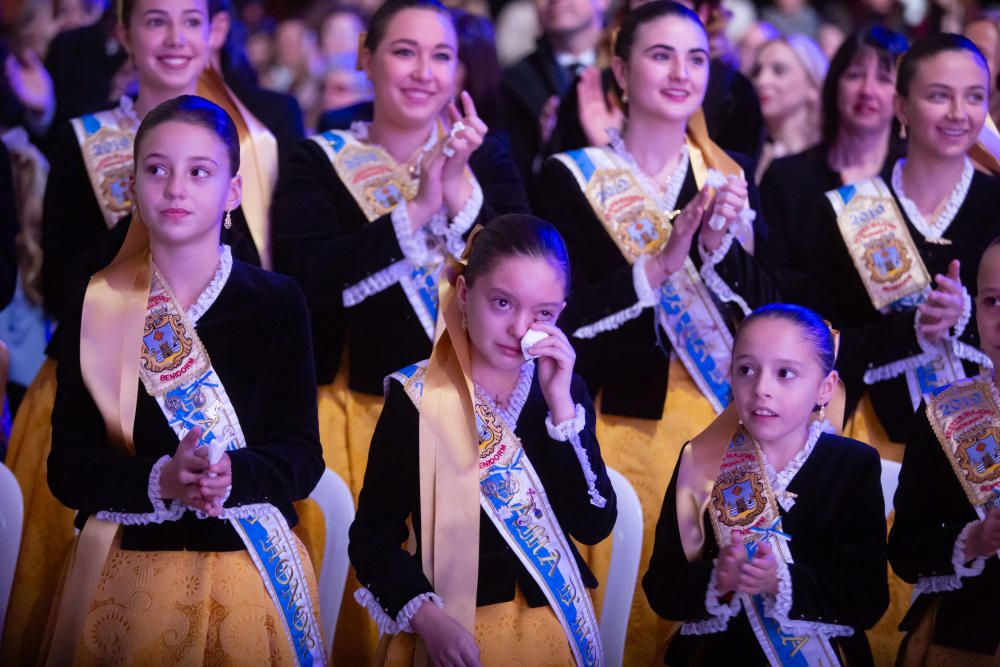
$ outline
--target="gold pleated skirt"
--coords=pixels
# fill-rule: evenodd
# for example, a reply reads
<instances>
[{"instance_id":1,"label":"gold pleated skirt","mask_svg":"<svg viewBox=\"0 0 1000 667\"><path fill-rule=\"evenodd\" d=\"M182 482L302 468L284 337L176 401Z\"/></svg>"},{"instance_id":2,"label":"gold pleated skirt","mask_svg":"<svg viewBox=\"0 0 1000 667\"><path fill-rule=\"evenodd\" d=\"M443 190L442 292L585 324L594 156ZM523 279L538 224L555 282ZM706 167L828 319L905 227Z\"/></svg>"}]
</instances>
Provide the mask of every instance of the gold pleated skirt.
<instances>
[{"instance_id":1,"label":"gold pleated skirt","mask_svg":"<svg viewBox=\"0 0 1000 667\"><path fill-rule=\"evenodd\" d=\"M278 612L248 552L130 551L120 549L120 532L109 552L94 599L90 602L82 635L73 660L75 666L132 665L295 665L296 659ZM318 621L319 607L315 577L302 543L296 539Z\"/></svg>"},{"instance_id":2,"label":"gold pleated skirt","mask_svg":"<svg viewBox=\"0 0 1000 667\"><path fill-rule=\"evenodd\" d=\"M521 592L517 591L513 601L476 608L475 637L479 650L482 667L575 667L575 661L563 629L551 607L547 606L529 608ZM379 643L377 655L374 664L386 667L412 667L417 635L407 633L385 635Z\"/></svg>"},{"instance_id":3,"label":"gold pleated skirt","mask_svg":"<svg viewBox=\"0 0 1000 667\"><path fill-rule=\"evenodd\" d=\"M63 562L72 545L74 512L64 506L52 495L47 482L47 460L51 447L51 419L56 390L56 362L47 358L30 386L14 421L6 464L17 478L24 500L24 528L13 582L0 652L0 664L9 665L35 664L41 648L47 619L55 597Z\"/></svg>"},{"instance_id":4,"label":"gold pleated skirt","mask_svg":"<svg viewBox=\"0 0 1000 667\"><path fill-rule=\"evenodd\" d=\"M363 483L372 436L383 406L383 398L351 391L347 385L347 365L344 361L334 383L318 387L319 428L325 464L344 479L351 491L356 503ZM360 587L352 566L349 570L334 640L333 663L341 665L370 665L374 658L378 637L377 628L365 610L353 600L353 592ZM301 520L294 532L304 541L316 571L320 570L325 533L323 517L319 508L311 499L294 504Z\"/></svg>"}]
</instances>

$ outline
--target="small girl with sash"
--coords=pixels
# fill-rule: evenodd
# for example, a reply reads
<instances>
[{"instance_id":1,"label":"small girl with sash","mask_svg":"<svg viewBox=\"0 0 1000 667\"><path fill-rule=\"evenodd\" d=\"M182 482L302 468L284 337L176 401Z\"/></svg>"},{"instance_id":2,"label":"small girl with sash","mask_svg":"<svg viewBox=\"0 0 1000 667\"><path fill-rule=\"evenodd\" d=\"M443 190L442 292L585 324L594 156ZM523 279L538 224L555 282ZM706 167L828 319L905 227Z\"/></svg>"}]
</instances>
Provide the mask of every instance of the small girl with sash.
<instances>
[{"instance_id":1,"label":"small girl with sash","mask_svg":"<svg viewBox=\"0 0 1000 667\"><path fill-rule=\"evenodd\" d=\"M1000 592L1000 405L994 372L989 370L971 378L960 380L930 396L918 413L907 441L895 499L895 521L889 536L889 559L896 573L915 584L915 599L900 628L908 632L899 656L898 665L932 665L951 664L972 667L995 665L1000 661L1000 626L995 605ZM995 369L1000 366L1000 239L995 239L983 254L978 270L976 314L980 344Z\"/></svg>"},{"instance_id":2,"label":"small girl with sash","mask_svg":"<svg viewBox=\"0 0 1000 667\"><path fill-rule=\"evenodd\" d=\"M884 510L878 453L863 443L834 435L823 414L837 387L834 337L826 324L815 313L799 306L774 304L755 310L737 329L733 354L734 405L683 448L662 505L652 558L642 582L649 604L663 617L684 622L667 646L664 665L871 665L873 660L864 630L876 624L888 605Z\"/></svg>"},{"instance_id":3,"label":"small girl with sash","mask_svg":"<svg viewBox=\"0 0 1000 667\"><path fill-rule=\"evenodd\" d=\"M291 503L308 495L324 471L316 421L315 383L305 302L295 282L233 259L230 248L219 243L224 214L239 204L241 191L239 140L235 124L221 108L202 98L182 95L149 111L135 136L134 216L123 247L113 262L90 279L80 312L65 319L48 475L53 494L77 513L79 534L50 626L47 664L325 664L314 575L303 545L289 530L298 521Z\"/></svg>"},{"instance_id":4,"label":"small girl with sash","mask_svg":"<svg viewBox=\"0 0 1000 667\"><path fill-rule=\"evenodd\" d=\"M138 124L146 112L172 97L198 92L227 109L240 131L241 167L244 177L244 200L228 217L221 236L237 258L257 265L266 259L268 202L276 175L276 144L273 136L253 117L225 85L220 74L209 66L212 49L223 28L211 15L217 3L200 0L120 0L117 35L135 65L139 94L134 101L126 97L114 108L76 118L54 132L50 154L54 156L43 203L43 261L42 290L47 311L59 322L79 308L77 299L91 274L112 260L126 237L133 204L128 184L133 172L133 141ZM31 525L21 544L0 656L0 663L23 664L35 661L59 569L73 536L72 513L53 498L45 482L45 462L51 442L51 415L56 387L56 358L61 332L57 329L45 362L30 386L13 426L8 461L24 492L26 525Z\"/></svg>"},{"instance_id":5,"label":"small girl with sash","mask_svg":"<svg viewBox=\"0 0 1000 667\"><path fill-rule=\"evenodd\" d=\"M838 366L848 389L848 413L853 412L844 433L875 446L883 458L900 461L913 414L924 396L974 372L986 359L976 347L974 327L969 326L974 308L967 287L974 284L976 267L983 248L1000 232L1000 179L976 169L976 165L995 169L1000 165L977 144L987 116L991 75L984 57L967 38L943 32L917 40L899 62L896 80L895 113L907 142L907 157L896 162L888 179L876 176L826 192L830 205L821 212L831 219L818 222L830 231L814 261L814 282L826 289L824 314L843 334Z\"/></svg>"},{"instance_id":6,"label":"small girl with sash","mask_svg":"<svg viewBox=\"0 0 1000 667\"><path fill-rule=\"evenodd\" d=\"M603 654L590 591L597 583L570 538L589 545L607 538L617 517L616 500L596 439L594 409L584 382L572 372L576 355L566 336L555 324L566 298L570 272L566 248L553 226L530 216L510 213L470 236L467 267L452 263L440 294L445 328L429 360L405 368L386 379L386 402L373 437L356 519L350 530L350 556L362 585L354 597L369 610L383 635L376 664L485 665L603 665ZM416 551L403 549L411 519Z\"/></svg>"},{"instance_id":7,"label":"small girl with sash","mask_svg":"<svg viewBox=\"0 0 1000 667\"><path fill-rule=\"evenodd\" d=\"M709 39L697 15L682 5L660 0L643 5L626 15L614 46L613 71L628 113L625 129L608 146L586 148L556 155L543 168L539 214L553 222L567 241L575 270L573 290L561 321L580 351L579 368L599 406L599 434L608 463L631 481L644 507L644 561L650 555L657 508L681 446L733 400L730 381L731 325L753 307L778 299L767 268L765 241L759 219L751 225L758 204L756 187L744 180L751 167L748 158L728 154L708 139L700 108L709 81ZM631 619L625 661L643 664L652 659L657 642L668 630L646 605L636 604ZM600 578L608 566L610 551L605 544L586 557Z\"/></svg>"}]
</instances>

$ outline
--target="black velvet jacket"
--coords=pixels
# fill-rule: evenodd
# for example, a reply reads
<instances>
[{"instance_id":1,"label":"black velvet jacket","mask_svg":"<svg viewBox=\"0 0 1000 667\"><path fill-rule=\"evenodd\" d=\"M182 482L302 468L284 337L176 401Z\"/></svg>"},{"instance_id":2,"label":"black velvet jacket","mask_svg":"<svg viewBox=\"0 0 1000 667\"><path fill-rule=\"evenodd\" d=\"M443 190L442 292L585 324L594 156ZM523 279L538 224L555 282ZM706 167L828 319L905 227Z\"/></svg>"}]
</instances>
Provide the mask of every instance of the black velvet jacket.
<instances>
[{"instance_id":1,"label":"black velvet jacket","mask_svg":"<svg viewBox=\"0 0 1000 667\"><path fill-rule=\"evenodd\" d=\"M298 521L291 502L308 496L325 469L318 435L315 375L308 351L310 343L307 311L300 291L292 280L234 261L231 275L213 305L201 317L195 326L239 417L248 447L228 453L232 464L232 489L226 508L267 501L281 510L291 526ZM48 482L55 497L69 507L80 511L75 524L82 527L88 515L102 510L132 513L153 512L148 493L150 471L160 457L174 454L179 441L156 402L139 384L134 432L135 456L127 457L109 445L103 420L82 379L79 361L80 311L62 322L65 329L53 419L52 450L48 459ZM215 519L198 520L190 510L179 521L123 527L122 548L141 550L231 551L245 548L229 522Z\"/></svg>"},{"instance_id":2,"label":"black velvet jacket","mask_svg":"<svg viewBox=\"0 0 1000 667\"><path fill-rule=\"evenodd\" d=\"M894 502L895 520L889 536L888 553L893 569L902 579L911 583L926 577L947 577L955 575L952 557L956 539L964 526L978 518L928 420L924 403L918 412L908 439ZM993 656L1000 645L1000 629L995 602L1000 592L1000 560L994 555L987 559L982 574L960 578L960 589L919 595L900 625L901 630L914 630L924 614L931 613L934 601L939 601L932 638L934 644Z\"/></svg>"},{"instance_id":3,"label":"black velvet jacket","mask_svg":"<svg viewBox=\"0 0 1000 667\"><path fill-rule=\"evenodd\" d=\"M788 564L792 585L792 601L788 619L851 626L855 634L831 640L852 665L873 664L864 630L873 626L886 610L889 602L885 546L885 524L878 452L855 440L824 434L786 490L797 495L794 506L787 512L781 507L782 530L793 537L788 543L795 563ZM677 465L657 522L653 552L642 583L649 604L658 615L675 621L700 621L711 617L706 608L706 594L719 548L707 510L704 515L705 542L701 558L690 563L685 555L677 527ZM723 632L698 635L676 635L670 645L664 664L677 665L768 664L742 608Z\"/></svg>"},{"instance_id":4,"label":"black velvet jacket","mask_svg":"<svg viewBox=\"0 0 1000 667\"><path fill-rule=\"evenodd\" d=\"M89 178L73 127L67 122L55 131L52 142L57 160L52 161L43 204L42 241L43 255L42 288L46 309L60 322L74 305L66 300L79 292L91 275L113 259L124 240L131 217L128 213L109 231ZM232 247L234 257L259 266L260 261L241 208L232 211L232 230L222 229L221 241Z\"/></svg>"},{"instance_id":5,"label":"black velvet jacket","mask_svg":"<svg viewBox=\"0 0 1000 667\"><path fill-rule=\"evenodd\" d=\"M595 214L572 174L555 158L546 162L542 175L542 190L545 194L539 205L538 215L549 220L559 229L569 249L573 276L572 288L559 325L569 333L633 306L638 300L633 283L632 268ZM577 370L585 377L592 395L602 389L602 412L651 419L661 419L668 384L669 340L656 326L653 308L646 308L640 315L614 330L602 333L590 340L572 339L578 353ZM779 299L769 268L766 229L761 215L755 222L755 254L751 257L736 241L716 269L721 278L753 308ZM693 173L690 168L678 198L677 208L682 208L698 193ZM750 182L749 206L759 211L757 191ZM720 312L735 317L740 310L730 304L720 304ZM690 256L697 267L702 266L695 240ZM745 171L750 163L739 157Z\"/></svg>"},{"instance_id":6,"label":"black velvet jacket","mask_svg":"<svg viewBox=\"0 0 1000 667\"><path fill-rule=\"evenodd\" d=\"M815 268L827 250L831 231L823 226L835 222L826 193L843 185L841 174L831 169L827 161L829 150L821 146L815 146L800 153L775 160L765 173L760 186L760 195L763 212L768 223L768 236L772 267L784 301L805 306L823 314L829 309L830 291L825 288L822 275ZM888 183L898 155L890 154L883 165L880 176Z\"/></svg>"},{"instance_id":7,"label":"black velvet jacket","mask_svg":"<svg viewBox=\"0 0 1000 667\"><path fill-rule=\"evenodd\" d=\"M296 146L285 165L274 196L272 211L273 256L275 269L296 278L305 292L313 320L317 376L321 385L334 381L345 339L349 339L350 389L380 396L383 391L383 377L430 354L431 342L398 283L345 310L342 291L404 258L388 213L371 223L341 180L322 148L310 139ZM518 174L507 152L495 141L488 138L468 162L482 189L484 202L476 222L484 225L501 213L527 212L526 197Z\"/></svg>"},{"instance_id":8,"label":"black velvet jacket","mask_svg":"<svg viewBox=\"0 0 1000 667\"><path fill-rule=\"evenodd\" d=\"M388 615L394 619L410 599L433 590L421 567L418 411L399 383L391 380L385 405L373 437L356 518L350 529L349 555L360 582L372 592ZM572 398L586 409L586 426L579 435L596 478L596 489L608 501L604 509L591 505L583 472L571 443L551 440L544 424L548 411L536 374L527 399L514 430L545 489L545 493L565 534L584 544L595 544L609 536L617 516L616 498L601 457L595 431L595 411L582 379L575 377L571 389ZM513 600L516 588L521 590L531 608L549 604L543 593L484 512L480 509L479 564L477 607ZM591 589L598 583L570 540L570 546L584 582ZM402 546L408 535L407 518L411 518L418 549L412 557Z\"/></svg>"},{"instance_id":9,"label":"black velvet jacket","mask_svg":"<svg viewBox=\"0 0 1000 667\"><path fill-rule=\"evenodd\" d=\"M842 333L837 368L848 389L848 411L852 410L865 390L870 392L877 416L893 441L904 442L907 435L914 411L904 376L866 386L862 380L865 372L921 353L914 327L916 311L910 310L883 315L873 307L837 227L832 207L827 205L821 227L829 231L816 269L829 301L822 314ZM942 236L952 242L946 245L928 243L907 219L909 231L930 275L946 274L951 260L960 259L962 284L974 294L980 256L989 243L1000 234L1000 179L976 171L966 198L953 221ZM973 347L979 347L973 306L973 316L960 339ZM966 374L974 374L979 371L973 364L965 363Z\"/></svg>"}]
</instances>

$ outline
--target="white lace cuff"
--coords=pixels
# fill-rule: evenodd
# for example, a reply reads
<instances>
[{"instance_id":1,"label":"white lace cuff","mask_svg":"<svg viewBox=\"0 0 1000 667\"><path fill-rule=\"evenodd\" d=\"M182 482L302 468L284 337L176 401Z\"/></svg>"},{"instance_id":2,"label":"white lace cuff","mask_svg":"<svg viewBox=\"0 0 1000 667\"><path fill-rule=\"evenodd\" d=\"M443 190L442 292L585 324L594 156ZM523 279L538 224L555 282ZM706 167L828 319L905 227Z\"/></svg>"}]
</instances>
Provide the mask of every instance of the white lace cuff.
<instances>
[{"instance_id":1,"label":"white lace cuff","mask_svg":"<svg viewBox=\"0 0 1000 667\"><path fill-rule=\"evenodd\" d=\"M653 259L651 255L641 255L633 264L632 268L633 286L638 299L638 305L645 307L651 307L656 305L657 301L657 295L649 281L645 270L646 264Z\"/></svg>"},{"instance_id":2,"label":"white lace cuff","mask_svg":"<svg viewBox=\"0 0 1000 667\"><path fill-rule=\"evenodd\" d=\"M968 562L965 555L966 544L970 531L977 521L971 521L965 525L956 538L953 548L951 561L955 574L924 577L919 578L914 590L915 594L936 593L957 590L963 587L962 578L978 576L983 572L987 558L977 557Z\"/></svg>"},{"instance_id":3,"label":"white lace cuff","mask_svg":"<svg viewBox=\"0 0 1000 667\"><path fill-rule=\"evenodd\" d=\"M483 205L484 199L483 192L478 182L473 180L470 195L463 207L453 219L451 225L447 226L444 235L445 246L449 254L454 257L460 257L464 250L466 243L464 236L477 220Z\"/></svg>"},{"instance_id":4,"label":"white lace cuff","mask_svg":"<svg viewBox=\"0 0 1000 667\"><path fill-rule=\"evenodd\" d=\"M410 272L412 264L407 259L403 259L376 273L371 275L360 282L345 289L342 295L344 306L349 307L355 306L370 297L387 289L400 281L400 278Z\"/></svg>"},{"instance_id":5,"label":"white lace cuff","mask_svg":"<svg viewBox=\"0 0 1000 667\"><path fill-rule=\"evenodd\" d=\"M949 337L957 339L961 337L971 319L972 313L972 301L968 291L963 285L962 289L963 295L963 310L957 323L953 328L953 335Z\"/></svg>"},{"instance_id":6,"label":"white lace cuff","mask_svg":"<svg viewBox=\"0 0 1000 667\"><path fill-rule=\"evenodd\" d=\"M904 358L879 367L871 368L864 373L863 381L867 386L892 379L925 364L936 356L938 352L934 344L927 340L918 329L918 315L914 311L914 330L916 339L921 350L920 354Z\"/></svg>"},{"instance_id":7,"label":"white lace cuff","mask_svg":"<svg viewBox=\"0 0 1000 667\"><path fill-rule=\"evenodd\" d=\"M405 258L415 265L422 265L427 259L427 246L426 231L422 228L415 232L408 214L408 203L404 202L396 206L390 214L390 219L397 242Z\"/></svg>"},{"instance_id":8,"label":"white lace cuff","mask_svg":"<svg viewBox=\"0 0 1000 667\"><path fill-rule=\"evenodd\" d=\"M789 618L793 600L792 581L788 565L780 556L777 560L777 574L778 588L777 595L763 594L764 614L778 622L785 633L799 635L819 635L827 638L836 637L846 637L854 635L854 629L850 626L838 624L834 618L831 622L826 622L821 618L814 621L800 620L794 620Z\"/></svg>"},{"instance_id":9,"label":"white lace cuff","mask_svg":"<svg viewBox=\"0 0 1000 667\"><path fill-rule=\"evenodd\" d=\"M705 602L706 610L712 617L707 619L685 622L681 629L681 635L702 635L722 632L727 629L729 620L740 612L740 598L734 594L728 603L719 602L721 595L717 588L718 559L715 559L706 593Z\"/></svg>"},{"instance_id":10,"label":"white lace cuff","mask_svg":"<svg viewBox=\"0 0 1000 667\"><path fill-rule=\"evenodd\" d=\"M378 626L379 634L397 634L401 632L413 632L411 624L413 617L417 611L425 602L430 601L439 608L443 608L443 602L439 596L432 592L420 594L408 602L400 611L395 620L390 617L381 606L378 599L366 588L360 588L354 592L355 601L364 607Z\"/></svg>"},{"instance_id":11,"label":"white lace cuff","mask_svg":"<svg viewBox=\"0 0 1000 667\"><path fill-rule=\"evenodd\" d=\"M731 233L726 233L719 247L715 251L709 252L699 241L698 248L702 261L702 265L699 272L706 286L722 301L728 303L734 303L739 306L744 315L749 315L751 311L746 301L732 290L715 270L715 266L727 255L736 237Z\"/></svg>"},{"instance_id":12,"label":"white lace cuff","mask_svg":"<svg viewBox=\"0 0 1000 667\"><path fill-rule=\"evenodd\" d=\"M655 306L657 302L657 291L652 288L645 273L645 264L652 259L647 255L642 255L632 264L632 271L633 287L637 296L637 302L631 306L599 320L593 323L579 328L573 332L573 337L581 339L591 339L602 333L618 329L627 322L638 317L645 308Z\"/></svg>"},{"instance_id":13,"label":"white lace cuff","mask_svg":"<svg viewBox=\"0 0 1000 667\"><path fill-rule=\"evenodd\" d=\"M187 508L177 500L173 500L168 508L165 504L160 487L160 477L162 473L162 469L172 458L164 454L153 466L150 472L147 494L154 511L147 513L132 513L105 511L100 511L96 513L97 518L128 526L135 525L159 524L180 519Z\"/></svg>"},{"instance_id":14,"label":"white lace cuff","mask_svg":"<svg viewBox=\"0 0 1000 667\"><path fill-rule=\"evenodd\" d=\"M585 409L579 404L575 404L575 418L553 425L551 413L546 417L545 423L548 434L552 439L563 442L570 442L579 462L586 481L591 504L599 508L605 508L607 501L599 492L596 487L597 478L593 470L585 449L579 436L585 426L586 418Z\"/></svg>"},{"instance_id":15,"label":"white lace cuff","mask_svg":"<svg viewBox=\"0 0 1000 667\"><path fill-rule=\"evenodd\" d=\"M259 516L275 510L274 504L266 503L252 503L245 505L237 506L224 509L217 518L224 520L237 519L247 519ZM200 511L195 510L196 516L201 519L210 518ZM227 499L229 494L227 493Z\"/></svg>"}]
</instances>

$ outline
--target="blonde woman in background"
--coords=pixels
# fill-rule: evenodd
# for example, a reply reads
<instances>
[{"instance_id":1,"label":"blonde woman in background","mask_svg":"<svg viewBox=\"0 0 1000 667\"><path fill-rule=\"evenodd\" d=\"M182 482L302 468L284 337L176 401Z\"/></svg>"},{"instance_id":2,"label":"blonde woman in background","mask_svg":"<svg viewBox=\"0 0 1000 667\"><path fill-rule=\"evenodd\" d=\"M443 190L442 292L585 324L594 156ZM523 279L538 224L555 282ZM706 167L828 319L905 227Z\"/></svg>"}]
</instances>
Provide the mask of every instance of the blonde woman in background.
<instances>
[{"instance_id":1,"label":"blonde woman in background","mask_svg":"<svg viewBox=\"0 0 1000 667\"><path fill-rule=\"evenodd\" d=\"M792 35L769 41L759 48L751 74L767 129L768 137L761 155L756 174L758 184L773 159L800 152L818 143L821 132L821 92L829 62L815 41L803 35Z\"/></svg>"}]
</instances>

